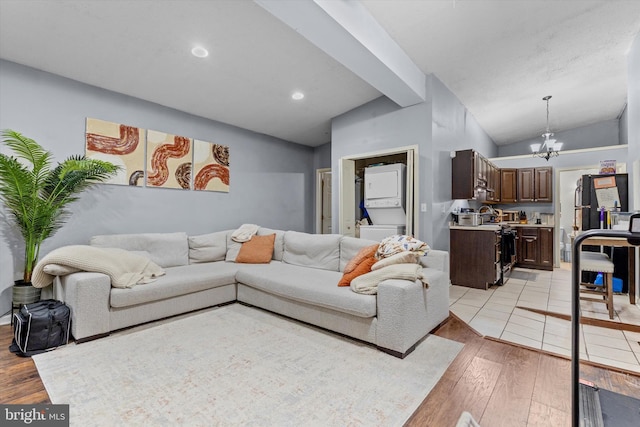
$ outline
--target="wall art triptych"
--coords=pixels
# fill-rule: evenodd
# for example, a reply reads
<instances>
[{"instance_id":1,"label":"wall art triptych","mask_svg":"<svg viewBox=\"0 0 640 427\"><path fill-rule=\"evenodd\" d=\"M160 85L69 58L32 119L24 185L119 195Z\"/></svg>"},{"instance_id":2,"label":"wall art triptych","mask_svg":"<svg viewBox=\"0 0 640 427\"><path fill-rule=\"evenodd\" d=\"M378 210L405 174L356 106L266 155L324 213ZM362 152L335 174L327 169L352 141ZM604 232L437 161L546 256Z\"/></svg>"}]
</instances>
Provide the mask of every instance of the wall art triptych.
<instances>
[{"instance_id":1,"label":"wall art triptych","mask_svg":"<svg viewBox=\"0 0 640 427\"><path fill-rule=\"evenodd\" d=\"M227 146L170 134L153 130L147 130L126 125L87 118L86 127L86 157L108 161L121 167L120 173L106 183L122 185L208 191L229 192L229 147Z\"/></svg>"}]
</instances>

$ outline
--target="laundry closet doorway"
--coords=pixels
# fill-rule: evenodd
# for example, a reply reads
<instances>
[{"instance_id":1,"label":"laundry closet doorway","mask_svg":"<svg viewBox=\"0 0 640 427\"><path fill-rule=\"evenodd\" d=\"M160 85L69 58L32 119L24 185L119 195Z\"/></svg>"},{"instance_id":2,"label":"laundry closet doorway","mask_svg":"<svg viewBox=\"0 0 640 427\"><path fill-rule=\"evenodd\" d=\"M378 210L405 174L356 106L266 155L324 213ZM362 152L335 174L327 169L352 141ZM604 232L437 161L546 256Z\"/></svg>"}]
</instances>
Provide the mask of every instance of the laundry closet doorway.
<instances>
[{"instance_id":1,"label":"laundry closet doorway","mask_svg":"<svg viewBox=\"0 0 640 427\"><path fill-rule=\"evenodd\" d=\"M417 171L418 165L418 145L342 157L339 164L339 233L358 238L358 230L357 223L361 218L362 213L360 203L363 197L364 187L364 169L372 165L401 163L406 165L405 219L405 234L413 235L418 226L417 204L413 196L418 193Z\"/></svg>"}]
</instances>

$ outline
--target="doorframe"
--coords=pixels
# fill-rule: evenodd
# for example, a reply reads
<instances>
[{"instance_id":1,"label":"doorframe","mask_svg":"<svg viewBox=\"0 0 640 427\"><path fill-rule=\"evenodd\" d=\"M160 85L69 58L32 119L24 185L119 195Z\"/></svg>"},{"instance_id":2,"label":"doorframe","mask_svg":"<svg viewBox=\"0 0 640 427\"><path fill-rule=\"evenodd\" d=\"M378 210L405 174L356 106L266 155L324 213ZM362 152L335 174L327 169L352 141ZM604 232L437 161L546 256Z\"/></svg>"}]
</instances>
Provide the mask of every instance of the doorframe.
<instances>
[{"instance_id":1,"label":"doorframe","mask_svg":"<svg viewBox=\"0 0 640 427\"><path fill-rule=\"evenodd\" d=\"M560 238L560 229L561 195L560 178L561 172L567 172L581 170L590 170L594 169L598 170L600 166L597 164L592 165L573 166L561 168L554 168L555 180L555 189L556 201L554 202L554 267L560 267L561 254L557 251L555 249L559 248ZM618 162L616 173L627 173L627 167L626 162Z\"/></svg>"},{"instance_id":2,"label":"doorframe","mask_svg":"<svg viewBox=\"0 0 640 427\"><path fill-rule=\"evenodd\" d=\"M338 198L339 202L338 217L338 234L355 236L355 213L354 209L355 203L355 161L375 157L379 157L397 154L407 154L407 160L406 211L407 227L406 234L414 235L419 228L418 202L415 197L419 194L418 168L419 164L419 145L414 145L405 146L358 154L341 157L338 164L338 179L339 185ZM408 185L410 179L413 186ZM347 213L350 209L352 214ZM350 228L353 222L353 229ZM409 209L410 205L414 208Z\"/></svg>"},{"instance_id":3,"label":"doorframe","mask_svg":"<svg viewBox=\"0 0 640 427\"><path fill-rule=\"evenodd\" d=\"M315 184L315 191L316 195L315 200L315 234L322 234L322 174L329 172L329 173L333 172L331 168L320 168L316 169Z\"/></svg>"}]
</instances>

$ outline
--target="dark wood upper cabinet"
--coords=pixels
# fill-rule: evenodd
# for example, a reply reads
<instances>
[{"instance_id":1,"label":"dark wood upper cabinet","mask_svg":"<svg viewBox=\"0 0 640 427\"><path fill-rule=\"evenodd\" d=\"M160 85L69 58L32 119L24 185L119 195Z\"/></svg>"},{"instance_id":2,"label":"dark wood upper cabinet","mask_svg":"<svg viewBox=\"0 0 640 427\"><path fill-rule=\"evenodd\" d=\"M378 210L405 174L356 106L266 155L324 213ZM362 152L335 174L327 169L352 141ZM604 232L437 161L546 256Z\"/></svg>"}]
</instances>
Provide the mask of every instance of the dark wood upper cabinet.
<instances>
[{"instance_id":1,"label":"dark wood upper cabinet","mask_svg":"<svg viewBox=\"0 0 640 427\"><path fill-rule=\"evenodd\" d=\"M456 155L452 160L452 199L476 199L475 191L476 183L478 179L480 164L477 153L471 150L456 151Z\"/></svg>"},{"instance_id":2,"label":"dark wood upper cabinet","mask_svg":"<svg viewBox=\"0 0 640 427\"><path fill-rule=\"evenodd\" d=\"M533 202L535 197L535 192L534 187L535 177L534 168L518 168L517 189L517 198L518 202Z\"/></svg>"},{"instance_id":3,"label":"dark wood upper cabinet","mask_svg":"<svg viewBox=\"0 0 640 427\"><path fill-rule=\"evenodd\" d=\"M552 167L543 167L541 168L522 168L518 169L517 188L517 202L552 202L553 198L552 193Z\"/></svg>"},{"instance_id":4,"label":"dark wood upper cabinet","mask_svg":"<svg viewBox=\"0 0 640 427\"><path fill-rule=\"evenodd\" d=\"M540 202L553 202L552 183L552 167L544 167L542 168L535 168L535 185L534 189L535 201Z\"/></svg>"},{"instance_id":5,"label":"dark wood upper cabinet","mask_svg":"<svg viewBox=\"0 0 640 427\"><path fill-rule=\"evenodd\" d=\"M494 203L553 202L552 188L552 167L532 168L510 168L500 169L476 151L470 149L455 152L455 156L452 160L452 199L478 200L483 202Z\"/></svg>"},{"instance_id":6,"label":"dark wood upper cabinet","mask_svg":"<svg viewBox=\"0 0 640 427\"><path fill-rule=\"evenodd\" d=\"M517 169L513 168L514 169L499 169L500 181L499 201L502 203L513 203L517 202Z\"/></svg>"},{"instance_id":7,"label":"dark wood upper cabinet","mask_svg":"<svg viewBox=\"0 0 640 427\"><path fill-rule=\"evenodd\" d=\"M485 200L485 190L487 189L490 170L491 165L488 160L473 150L462 150L456 152L456 156L452 160L452 199L461 199L474 200L478 199Z\"/></svg>"}]
</instances>

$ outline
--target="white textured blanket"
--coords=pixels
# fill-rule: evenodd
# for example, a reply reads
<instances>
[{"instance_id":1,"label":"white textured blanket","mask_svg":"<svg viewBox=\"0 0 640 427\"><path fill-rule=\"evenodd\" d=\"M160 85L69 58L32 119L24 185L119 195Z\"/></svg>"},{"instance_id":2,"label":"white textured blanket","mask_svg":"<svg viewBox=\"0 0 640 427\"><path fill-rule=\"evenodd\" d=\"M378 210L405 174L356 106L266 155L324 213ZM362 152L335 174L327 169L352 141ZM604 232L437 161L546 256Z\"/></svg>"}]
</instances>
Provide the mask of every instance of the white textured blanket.
<instances>
[{"instance_id":1,"label":"white textured blanket","mask_svg":"<svg viewBox=\"0 0 640 427\"><path fill-rule=\"evenodd\" d=\"M119 248L101 248L85 245L70 245L53 250L39 261L34 270L32 277L32 283L35 288L42 288L48 286L53 282L55 276L43 272L44 266L51 264L57 264L90 272L98 272L110 276L112 287L129 288L137 284L148 283L152 281L157 277L165 274L163 269L146 257Z\"/></svg>"},{"instance_id":2,"label":"white textured blanket","mask_svg":"<svg viewBox=\"0 0 640 427\"><path fill-rule=\"evenodd\" d=\"M426 288L428 286L423 275L422 266L419 264L404 263L402 264L395 264L364 274L353 279L350 284L352 291L363 294L377 294L378 286L382 281L390 279L401 279L413 281L417 280L421 281Z\"/></svg>"},{"instance_id":3,"label":"white textured blanket","mask_svg":"<svg viewBox=\"0 0 640 427\"><path fill-rule=\"evenodd\" d=\"M236 242L243 243L251 240L252 236L256 234L259 228L259 226L255 224L244 224L232 233L231 239Z\"/></svg>"}]
</instances>

